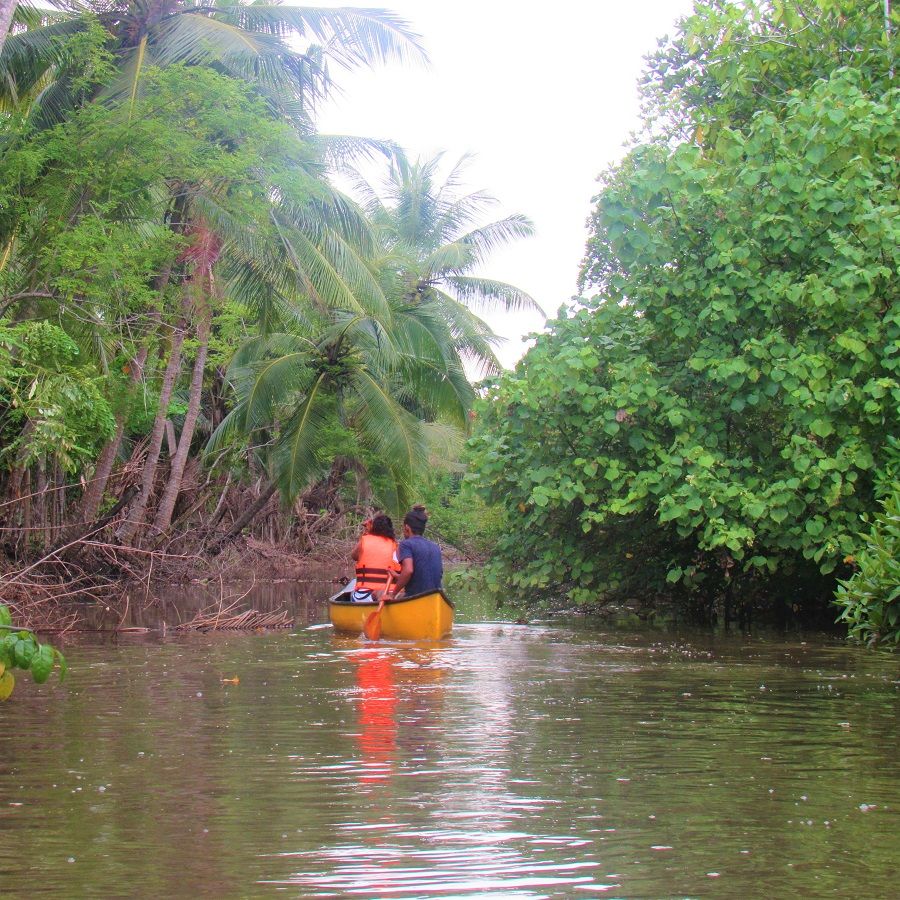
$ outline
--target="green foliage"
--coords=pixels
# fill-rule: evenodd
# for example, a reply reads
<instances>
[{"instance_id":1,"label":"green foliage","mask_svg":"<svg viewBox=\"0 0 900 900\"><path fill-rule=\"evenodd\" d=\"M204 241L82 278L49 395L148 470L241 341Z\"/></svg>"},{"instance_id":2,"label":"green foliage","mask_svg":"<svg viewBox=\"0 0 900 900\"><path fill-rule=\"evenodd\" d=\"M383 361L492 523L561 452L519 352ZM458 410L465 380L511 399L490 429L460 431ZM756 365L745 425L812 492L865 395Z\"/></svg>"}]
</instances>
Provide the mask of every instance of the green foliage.
<instances>
[{"instance_id":1,"label":"green foliage","mask_svg":"<svg viewBox=\"0 0 900 900\"><path fill-rule=\"evenodd\" d=\"M432 536L447 542L470 557L477 559L487 558L493 551L504 523L502 511L499 507L489 506L477 492L472 481L464 476L461 471L448 471L442 466L432 467L419 488L417 495L430 512L431 520L428 526Z\"/></svg>"},{"instance_id":2,"label":"green foliage","mask_svg":"<svg viewBox=\"0 0 900 900\"><path fill-rule=\"evenodd\" d=\"M641 87L645 102L644 110L651 133L714 144L722 128L746 127L760 111L780 115L785 99L841 68L850 66L861 76L863 90L876 97L892 87L895 51L884 24L884 0L695 0L694 12L682 22L675 39L650 56ZM894 36L900 21L897 9L892 11Z\"/></svg>"},{"instance_id":3,"label":"green foliage","mask_svg":"<svg viewBox=\"0 0 900 900\"><path fill-rule=\"evenodd\" d=\"M860 536L865 544L854 560L858 569L851 578L840 582L834 602L842 609L838 621L846 623L851 637L870 644L885 643L900 644L900 489L895 485L893 491L882 502L882 510L874 516L869 532Z\"/></svg>"},{"instance_id":4,"label":"green foliage","mask_svg":"<svg viewBox=\"0 0 900 900\"><path fill-rule=\"evenodd\" d=\"M867 533L858 535L863 544L853 557L848 557L856 569L852 577L839 583L834 602L841 610L838 621L847 623L850 637L872 645L880 643L900 644L900 440L888 438L886 463L879 473L877 488L881 498L881 507L872 518Z\"/></svg>"},{"instance_id":5,"label":"green foliage","mask_svg":"<svg viewBox=\"0 0 900 900\"><path fill-rule=\"evenodd\" d=\"M460 405L458 391L472 391L452 354L418 359L427 327L389 334L393 312L365 257L376 244L362 211L328 184L326 172L355 142L321 140L314 132L311 112L329 84L326 62L354 65L421 54L415 38L395 16L379 11L171 3L162 17L144 4L122 3L115 14L91 2L47 15L28 14L6 43L0 58L0 311L11 316L0 396L7 484L16 493L34 464L43 470L52 449L68 474L86 474L104 439L127 428L126 440L150 433L145 474L152 483L165 419L181 429L179 447L190 448L196 429L210 431L226 414L224 368L243 344L242 361L275 365L283 383L266 382L237 417L250 425L229 452L271 445L266 460L288 494L295 495L323 465L323 425L339 421L397 482L424 457L420 417ZM184 456L175 454L154 529L167 526L183 474ZM58 340L64 362L45 339L41 352L28 356L25 321ZM279 334L295 338L305 357L279 360ZM83 398L94 399L95 414L82 416L91 441L76 433ZM129 528L145 515L149 487L129 509ZM186 384L183 370L206 353L206 370ZM212 381L214 409L203 415L204 388ZM31 511L27 503L10 514L23 526ZM37 518L56 518L41 495ZM104 489L106 474L82 482Z\"/></svg>"},{"instance_id":6,"label":"green foliage","mask_svg":"<svg viewBox=\"0 0 900 900\"><path fill-rule=\"evenodd\" d=\"M280 118L292 120L298 128L310 130L312 109L329 88L328 60L347 67L393 58L421 58L422 52L402 22L382 10L324 9L253 4L221 3L208 7L177 0L166 5L165 15L142 2L121 2L112 16L104 3L59 4L61 11L45 18L31 15L7 38L0 61L0 109L24 110L42 127L60 122L102 85L104 99L121 102L133 110L144 89L147 70L152 66L188 66L195 72L217 68L249 84L277 110Z\"/></svg>"},{"instance_id":7,"label":"green foliage","mask_svg":"<svg viewBox=\"0 0 900 900\"><path fill-rule=\"evenodd\" d=\"M65 659L61 653L49 644L41 644L30 630L13 627L9 608L5 605L0 605L0 702L8 699L15 685L15 679L11 670L15 668L30 671L35 682L41 684L47 681L54 667L58 664L60 680L64 679L67 669Z\"/></svg>"},{"instance_id":8,"label":"green foliage","mask_svg":"<svg viewBox=\"0 0 900 900\"><path fill-rule=\"evenodd\" d=\"M368 210L375 228L365 227L353 246L367 259L342 253L336 263L341 278L334 291L319 290L303 316L276 314L278 328L244 343L228 370L236 396L236 406L214 434L209 449L218 449L226 440L247 439L267 446L265 463L285 498L293 498L338 455L351 456L365 466L378 502L396 514L410 502L416 480L424 475L431 437L436 429L465 429L474 391L466 375L463 360L494 366L490 328L463 303L437 288L480 262L492 247L530 232L530 224L520 216L467 231L474 214L488 199L483 195L457 196L455 179L442 187L431 179L437 161L413 167L398 153L387 202L371 195ZM345 448L330 457L327 451L335 434L343 435ZM532 302L525 295L507 286L520 303Z\"/></svg>"},{"instance_id":9,"label":"green foliage","mask_svg":"<svg viewBox=\"0 0 900 900\"><path fill-rule=\"evenodd\" d=\"M14 326L0 320L0 433L5 439L1 458L5 464L29 465L44 458L56 458L65 471L74 472L95 454L104 441L112 435L115 425L110 405L104 394L104 380L94 368L80 364L79 347L61 328L46 321L26 322Z\"/></svg>"},{"instance_id":10,"label":"green foliage","mask_svg":"<svg viewBox=\"0 0 900 900\"><path fill-rule=\"evenodd\" d=\"M744 116L733 105L758 58L711 25L707 38L717 46L715 73L695 72L696 85L718 77L715 141L640 144L606 177L597 201L583 279L597 294L553 323L515 371L492 384L471 450L485 497L505 508L508 526L497 548L504 567L493 574L518 589L553 588L579 603L617 596L673 597L708 608L736 591L742 598L784 596L822 606L854 543L860 515L873 509L875 471L885 463L885 434L898 434L900 399L900 312L896 284L900 230L897 201L898 155L897 94L869 72L844 68L779 95L780 104L757 101L758 113ZM775 81L805 68L796 61L805 50L784 50ZM737 58L723 83L726 50ZM695 125L708 114L695 98ZM702 11L725 5L697 4Z\"/></svg>"},{"instance_id":11,"label":"green foliage","mask_svg":"<svg viewBox=\"0 0 900 900\"><path fill-rule=\"evenodd\" d=\"M10 125L9 144L2 158L5 194L0 188L0 225L8 250L0 281L5 294L36 319L53 316L59 324L37 323L67 341L91 384L105 384L107 397L95 396L97 415L84 418L87 427L102 419L89 444L62 441L66 470L91 456L109 434L108 409L125 410L133 434L147 431L157 406L152 386L161 374L158 354L150 353L145 373L148 394L135 397L124 374L140 347L156 346L155 332L181 315L182 300L178 281L173 278L165 292L158 287L160 273L178 268L190 238L171 226L174 193L188 183L195 214L216 222L227 245L223 286L242 296L249 276L243 265L247 249L259 253L257 242L275 241L250 286L254 310L246 302L228 301L222 322L214 321L216 341L211 363L221 365L246 334L246 327L236 327L234 309L255 325L272 294L265 289L287 273L267 271L261 280L259 270L288 253L272 222L272 195L294 205L324 202L317 153L284 123L274 121L269 106L242 83L205 68L188 73L178 65L162 70L146 69L141 96L128 111L117 105L94 103L72 112L63 123L40 131L24 123ZM37 449L18 460L24 465L41 453L46 441L25 430L20 436ZM46 397L32 391L33 405L47 411ZM18 453L13 432L8 433L7 454ZM22 402L12 398L20 412L9 422L22 426ZM43 415L45 427L67 417Z\"/></svg>"}]
</instances>

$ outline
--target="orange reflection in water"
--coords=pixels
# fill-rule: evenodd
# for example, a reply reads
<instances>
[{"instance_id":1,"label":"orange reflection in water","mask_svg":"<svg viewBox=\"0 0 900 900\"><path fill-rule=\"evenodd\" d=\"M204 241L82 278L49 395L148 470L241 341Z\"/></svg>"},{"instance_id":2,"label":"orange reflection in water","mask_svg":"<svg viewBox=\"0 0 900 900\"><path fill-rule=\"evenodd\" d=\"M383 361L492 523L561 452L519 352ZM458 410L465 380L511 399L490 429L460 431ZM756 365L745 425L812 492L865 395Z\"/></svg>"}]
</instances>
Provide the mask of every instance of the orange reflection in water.
<instances>
[{"instance_id":1,"label":"orange reflection in water","mask_svg":"<svg viewBox=\"0 0 900 900\"><path fill-rule=\"evenodd\" d=\"M435 726L441 719L444 691L443 682L448 673L447 642L410 645L387 644L355 646L345 639L334 639L354 668L358 723L356 738L360 761L356 774L354 818L342 825L343 840L318 851L326 862L325 872L302 873L291 882L317 887L324 892L315 896L340 896L334 889L346 889L346 895L393 896L404 892L410 863L404 843L396 836L412 827L404 815L403 797L419 788L404 780L405 763L439 754L441 730Z\"/></svg>"},{"instance_id":2,"label":"orange reflection in water","mask_svg":"<svg viewBox=\"0 0 900 900\"><path fill-rule=\"evenodd\" d=\"M359 732L357 738L362 764L361 785L389 780L394 773L398 752L425 751L433 741L429 727L442 700L441 684L447 672L440 650L446 645L440 644L433 647L365 647L349 656L355 667L355 679L359 694Z\"/></svg>"},{"instance_id":3,"label":"orange reflection in water","mask_svg":"<svg viewBox=\"0 0 900 900\"><path fill-rule=\"evenodd\" d=\"M359 713L360 732L358 738L359 745L362 756L363 772L359 778L362 785L390 779L396 754L397 724L396 710L397 702L393 655L380 649L368 648L351 657L356 665L356 682L361 694Z\"/></svg>"}]
</instances>

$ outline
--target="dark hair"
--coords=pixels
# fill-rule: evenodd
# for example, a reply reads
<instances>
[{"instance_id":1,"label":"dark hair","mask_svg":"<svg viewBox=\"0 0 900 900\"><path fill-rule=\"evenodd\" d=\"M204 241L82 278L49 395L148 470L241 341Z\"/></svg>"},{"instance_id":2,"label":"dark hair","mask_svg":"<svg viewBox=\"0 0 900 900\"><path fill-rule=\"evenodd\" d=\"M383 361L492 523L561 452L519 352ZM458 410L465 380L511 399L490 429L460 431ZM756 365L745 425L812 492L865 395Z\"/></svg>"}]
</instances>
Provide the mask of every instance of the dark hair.
<instances>
[{"instance_id":1,"label":"dark hair","mask_svg":"<svg viewBox=\"0 0 900 900\"><path fill-rule=\"evenodd\" d=\"M391 519L383 513L375 516L372 520L371 534L396 540L393 524Z\"/></svg>"},{"instance_id":2,"label":"dark hair","mask_svg":"<svg viewBox=\"0 0 900 900\"><path fill-rule=\"evenodd\" d=\"M419 535L423 535L428 519L426 508L422 505L414 505L406 515L403 520L404 524L408 526L413 533Z\"/></svg>"}]
</instances>

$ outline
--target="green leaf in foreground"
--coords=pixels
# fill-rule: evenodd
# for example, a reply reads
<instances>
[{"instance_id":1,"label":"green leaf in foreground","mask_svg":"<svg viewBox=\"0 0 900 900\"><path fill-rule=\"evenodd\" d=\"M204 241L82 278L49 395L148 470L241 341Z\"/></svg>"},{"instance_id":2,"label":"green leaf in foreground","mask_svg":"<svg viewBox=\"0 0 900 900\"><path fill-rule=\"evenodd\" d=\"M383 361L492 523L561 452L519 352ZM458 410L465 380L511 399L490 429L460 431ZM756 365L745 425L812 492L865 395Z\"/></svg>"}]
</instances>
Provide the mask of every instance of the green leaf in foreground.
<instances>
[{"instance_id":1,"label":"green leaf in foreground","mask_svg":"<svg viewBox=\"0 0 900 900\"><path fill-rule=\"evenodd\" d=\"M0 677L0 701L5 701L10 696L15 685L15 681L14 677L10 671L5 671Z\"/></svg>"}]
</instances>

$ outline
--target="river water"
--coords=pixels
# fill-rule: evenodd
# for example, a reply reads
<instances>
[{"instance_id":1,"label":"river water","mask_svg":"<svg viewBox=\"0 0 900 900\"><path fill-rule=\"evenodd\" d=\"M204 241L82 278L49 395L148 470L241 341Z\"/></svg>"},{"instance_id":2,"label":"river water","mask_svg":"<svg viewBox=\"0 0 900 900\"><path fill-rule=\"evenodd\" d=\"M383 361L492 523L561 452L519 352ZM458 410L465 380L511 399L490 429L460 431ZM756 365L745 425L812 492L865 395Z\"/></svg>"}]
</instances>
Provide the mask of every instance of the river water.
<instances>
[{"instance_id":1,"label":"river water","mask_svg":"<svg viewBox=\"0 0 900 900\"><path fill-rule=\"evenodd\" d=\"M579 625L520 625L484 621L483 611L462 609L451 639L417 646L341 638L322 625L325 609L298 595L292 598L299 620L291 632L81 639L66 646L71 677L39 687L22 678L11 701L0 707L0 894L4 897L385 897L389 898L704 897L896 897L900 817L900 761L897 750L900 672L897 659L812 636L721 636L707 632L613 631Z\"/></svg>"}]
</instances>

